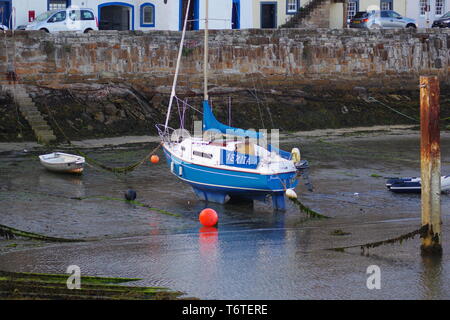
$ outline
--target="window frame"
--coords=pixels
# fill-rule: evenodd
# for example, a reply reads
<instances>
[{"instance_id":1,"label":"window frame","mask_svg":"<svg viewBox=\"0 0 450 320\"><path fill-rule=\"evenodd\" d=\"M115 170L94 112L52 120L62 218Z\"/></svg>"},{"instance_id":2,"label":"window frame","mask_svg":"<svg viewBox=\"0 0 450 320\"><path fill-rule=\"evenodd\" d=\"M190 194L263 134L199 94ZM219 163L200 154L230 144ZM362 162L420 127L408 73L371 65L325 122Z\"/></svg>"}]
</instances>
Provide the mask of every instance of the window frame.
<instances>
[{"instance_id":1,"label":"window frame","mask_svg":"<svg viewBox=\"0 0 450 320\"><path fill-rule=\"evenodd\" d=\"M156 14L155 5L151 3L142 3L140 7L140 26L143 27L155 27L156 21ZM144 14L144 10L149 7L152 8L153 14L153 23L145 23L144 17L145 18Z\"/></svg>"},{"instance_id":2,"label":"window frame","mask_svg":"<svg viewBox=\"0 0 450 320\"><path fill-rule=\"evenodd\" d=\"M95 21L95 15L93 11L85 9L80 9L80 20L83 21ZM83 17L83 13L85 12L89 12L92 16L92 18L90 19L86 19Z\"/></svg>"},{"instance_id":3,"label":"window frame","mask_svg":"<svg viewBox=\"0 0 450 320\"><path fill-rule=\"evenodd\" d=\"M69 8L71 5L71 0L62 0L60 1L65 1L66 3L66 7L64 8L60 8L50 9L50 4L51 0L47 0L47 11L54 10L61 10Z\"/></svg>"},{"instance_id":4,"label":"window frame","mask_svg":"<svg viewBox=\"0 0 450 320\"><path fill-rule=\"evenodd\" d=\"M442 16L446 13L446 1L444 0L440 0L442 5L440 6L441 10L441 13L436 12L438 11L438 0L436 0L435 5L435 16L441 17Z\"/></svg>"},{"instance_id":5,"label":"window frame","mask_svg":"<svg viewBox=\"0 0 450 320\"><path fill-rule=\"evenodd\" d=\"M61 9L60 11L56 12L50 17L48 18L46 22L49 23L58 23L66 21L68 19L69 19L68 15L66 10ZM61 13L64 13L64 18L63 20L53 21L49 21L56 17L56 16Z\"/></svg>"},{"instance_id":6,"label":"window frame","mask_svg":"<svg viewBox=\"0 0 450 320\"><path fill-rule=\"evenodd\" d=\"M422 17L426 16L428 5L428 0L419 0L419 15ZM422 14L422 9L424 10Z\"/></svg>"},{"instance_id":7,"label":"window frame","mask_svg":"<svg viewBox=\"0 0 450 320\"><path fill-rule=\"evenodd\" d=\"M394 1L392 0L380 0L380 11L393 11L394 9ZM383 4L385 3L389 4L389 8L387 9L383 9Z\"/></svg>"},{"instance_id":8,"label":"window frame","mask_svg":"<svg viewBox=\"0 0 450 320\"><path fill-rule=\"evenodd\" d=\"M300 0L286 0L286 14L289 15L293 15L299 12L300 10ZM289 3L290 1L294 1L295 2L296 10L289 10Z\"/></svg>"},{"instance_id":9,"label":"window frame","mask_svg":"<svg viewBox=\"0 0 450 320\"><path fill-rule=\"evenodd\" d=\"M348 4L347 5L347 12L346 14L347 18L347 22L350 22L354 16L359 10L359 0L349 0ZM355 14L352 16L349 15L350 11L350 3L354 3L355 7Z\"/></svg>"}]
</instances>

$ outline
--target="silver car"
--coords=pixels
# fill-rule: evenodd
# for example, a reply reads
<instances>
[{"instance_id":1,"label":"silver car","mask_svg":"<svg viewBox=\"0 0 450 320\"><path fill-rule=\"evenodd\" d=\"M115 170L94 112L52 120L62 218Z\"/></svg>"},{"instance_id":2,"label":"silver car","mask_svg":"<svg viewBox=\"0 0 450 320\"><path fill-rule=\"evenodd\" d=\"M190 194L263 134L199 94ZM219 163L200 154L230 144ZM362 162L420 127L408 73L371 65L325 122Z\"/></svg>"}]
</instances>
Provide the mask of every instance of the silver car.
<instances>
[{"instance_id":1,"label":"silver car","mask_svg":"<svg viewBox=\"0 0 450 320\"><path fill-rule=\"evenodd\" d=\"M368 28L372 29L399 28L417 28L416 20L405 17L403 17L395 11L389 10L387 11L383 11L357 12L355 16L351 20L349 24L350 28Z\"/></svg>"}]
</instances>

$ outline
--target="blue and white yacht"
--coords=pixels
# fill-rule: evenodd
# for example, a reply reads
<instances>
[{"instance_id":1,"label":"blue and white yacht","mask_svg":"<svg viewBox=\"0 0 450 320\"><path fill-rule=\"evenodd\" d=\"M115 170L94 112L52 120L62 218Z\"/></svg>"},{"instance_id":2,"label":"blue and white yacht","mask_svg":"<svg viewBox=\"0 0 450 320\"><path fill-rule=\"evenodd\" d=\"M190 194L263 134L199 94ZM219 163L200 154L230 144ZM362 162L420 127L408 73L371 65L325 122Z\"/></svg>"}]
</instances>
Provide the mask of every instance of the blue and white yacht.
<instances>
[{"instance_id":1,"label":"blue and white yacht","mask_svg":"<svg viewBox=\"0 0 450 320\"><path fill-rule=\"evenodd\" d=\"M263 133L231 127L220 123L213 114L208 99L207 80L208 38L208 20L206 16L205 30L204 88L202 135L198 137L183 134L168 127L168 123L175 91L184 39L187 17L185 20L179 52L175 75L165 124L157 126L161 137L163 150L172 174L191 185L199 198L206 201L225 203L228 199L265 200L271 196L274 209L285 210L285 192L297 186L297 169L300 163L304 166L306 161L300 162L300 151L295 147L292 152L283 151L267 143L267 138ZM206 12L208 12L208 1L206 1Z\"/></svg>"}]
</instances>

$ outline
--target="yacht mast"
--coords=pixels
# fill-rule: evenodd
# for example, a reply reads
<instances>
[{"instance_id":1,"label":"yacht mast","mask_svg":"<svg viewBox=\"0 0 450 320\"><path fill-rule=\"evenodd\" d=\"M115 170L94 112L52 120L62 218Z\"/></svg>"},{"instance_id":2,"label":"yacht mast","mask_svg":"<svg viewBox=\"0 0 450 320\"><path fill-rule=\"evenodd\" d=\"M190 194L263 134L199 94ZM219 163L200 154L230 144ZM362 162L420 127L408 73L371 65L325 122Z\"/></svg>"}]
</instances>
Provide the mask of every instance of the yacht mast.
<instances>
[{"instance_id":1,"label":"yacht mast","mask_svg":"<svg viewBox=\"0 0 450 320\"><path fill-rule=\"evenodd\" d=\"M180 44L177 60L175 74L173 81L172 87L169 104L168 111L166 117L165 126L164 130L167 131L168 124L170 116L172 104L173 104L173 100L176 94L176 90L175 90L179 73L180 62L181 60L183 49L187 23L189 14L189 11L191 0L188 0L185 16Z\"/></svg>"},{"instance_id":2,"label":"yacht mast","mask_svg":"<svg viewBox=\"0 0 450 320\"><path fill-rule=\"evenodd\" d=\"M206 10L205 15L205 29L204 36L205 34L204 45L204 101L208 101L208 48L208 10L209 0L205 0L205 6Z\"/></svg>"}]
</instances>

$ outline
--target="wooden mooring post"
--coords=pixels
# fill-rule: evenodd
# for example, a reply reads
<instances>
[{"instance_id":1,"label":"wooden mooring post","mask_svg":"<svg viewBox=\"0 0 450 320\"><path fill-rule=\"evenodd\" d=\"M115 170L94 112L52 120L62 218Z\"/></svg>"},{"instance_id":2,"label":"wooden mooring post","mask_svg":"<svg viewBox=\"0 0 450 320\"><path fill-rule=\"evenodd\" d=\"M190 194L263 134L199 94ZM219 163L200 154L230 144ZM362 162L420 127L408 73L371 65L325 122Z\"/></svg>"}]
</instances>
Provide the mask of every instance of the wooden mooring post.
<instances>
[{"instance_id":1,"label":"wooden mooring post","mask_svg":"<svg viewBox=\"0 0 450 320\"><path fill-rule=\"evenodd\" d=\"M440 115L439 94L440 96L439 81L436 76L420 76L420 106L421 128L421 189L422 211L422 226L428 225L428 232L422 239L422 244L421 248L422 254L434 254L442 255L441 234L441 205L440 201L441 187L441 173L440 132L439 123Z\"/></svg>"}]
</instances>

